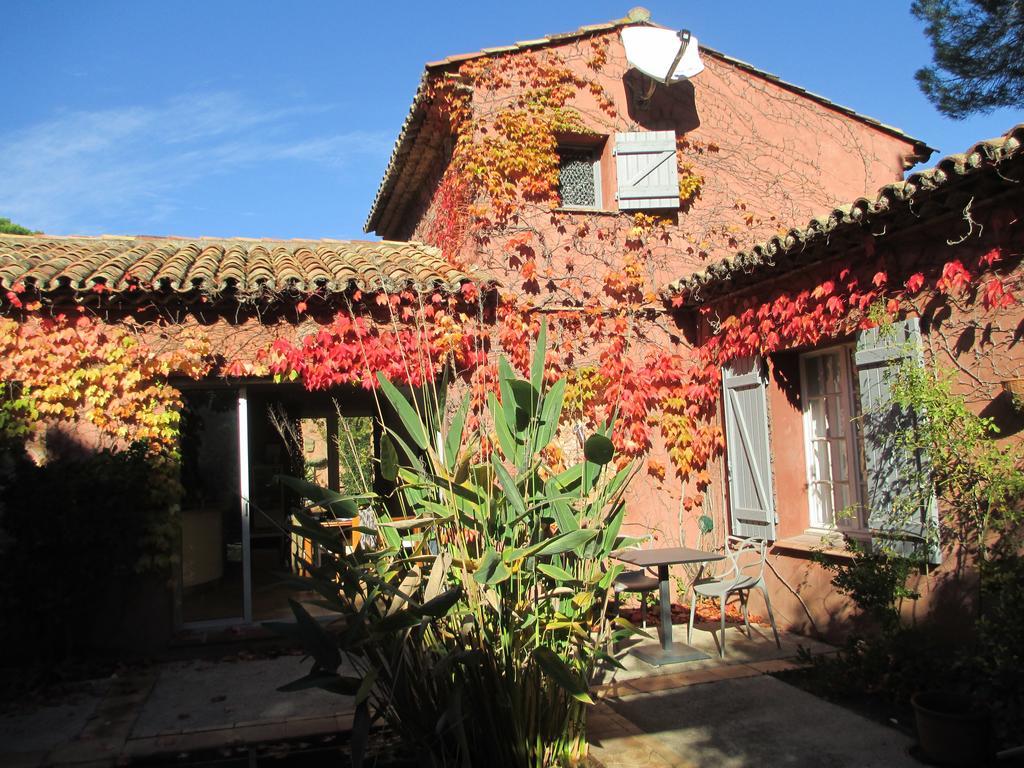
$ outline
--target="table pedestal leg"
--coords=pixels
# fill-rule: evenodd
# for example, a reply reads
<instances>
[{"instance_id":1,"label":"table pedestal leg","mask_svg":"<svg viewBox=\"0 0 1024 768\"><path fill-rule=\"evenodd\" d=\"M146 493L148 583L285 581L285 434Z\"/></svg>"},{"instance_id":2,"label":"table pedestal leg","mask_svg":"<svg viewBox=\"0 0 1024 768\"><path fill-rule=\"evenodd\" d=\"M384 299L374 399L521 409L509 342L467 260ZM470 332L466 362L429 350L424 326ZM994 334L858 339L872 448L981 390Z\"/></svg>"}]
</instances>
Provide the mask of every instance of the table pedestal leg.
<instances>
[{"instance_id":1,"label":"table pedestal leg","mask_svg":"<svg viewBox=\"0 0 1024 768\"><path fill-rule=\"evenodd\" d=\"M647 644L631 650L634 656L651 665L660 666L676 663L710 658L708 654L702 652L685 643L673 642L673 634L669 577L668 565L658 565L660 605L660 618L659 635L660 645Z\"/></svg>"}]
</instances>

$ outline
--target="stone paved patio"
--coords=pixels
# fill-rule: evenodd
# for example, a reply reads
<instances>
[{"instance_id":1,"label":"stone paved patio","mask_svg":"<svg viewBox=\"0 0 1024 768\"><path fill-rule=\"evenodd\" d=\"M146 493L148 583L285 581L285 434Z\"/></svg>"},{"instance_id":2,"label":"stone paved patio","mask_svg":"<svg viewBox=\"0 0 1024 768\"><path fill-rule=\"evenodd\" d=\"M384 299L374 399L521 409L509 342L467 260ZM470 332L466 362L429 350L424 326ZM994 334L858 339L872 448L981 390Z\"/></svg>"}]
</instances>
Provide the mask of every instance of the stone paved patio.
<instances>
[{"instance_id":1,"label":"stone paved patio","mask_svg":"<svg viewBox=\"0 0 1024 768\"><path fill-rule=\"evenodd\" d=\"M735 768L753 768L757 766L785 766L789 768L909 768L921 765L907 755L913 741L896 730L871 721L756 671L741 677L742 667L732 667L734 677L692 683L676 688L626 695L604 701L592 716L590 726L591 754L607 768L651 768L655 766Z\"/></svg>"},{"instance_id":2,"label":"stone paved patio","mask_svg":"<svg viewBox=\"0 0 1024 768\"><path fill-rule=\"evenodd\" d=\"M898 732L870 722L769 677L769 673L794 667L800 645L814 653L831 653L832 647L806 638L783 634L782 649L777 649L768 629L755 626L752 640L734 627L727 629L727 658L720 661L714 636L708 631L695 631L694 645L711 655L710 659L654 668L627 654L622 658L627 669L606 672L597 683L599 702L592 716L593 755L608 768L715 765L730 768L755 765L818 766L914 765L906 757L907 740ZM59 709L45 707L0 718L0 765L9 768L37 768L41 766L123 766L135 759L213 749L244 749L245 745L306 739L351 729L352 700L316 690L290 694L277 693L276 687L302 675L308 667L296 654L271 659L169 662L125 678L106 681L95 695ZM677 640L686 635L676 627Z\"/></svg>"}]
</instances>

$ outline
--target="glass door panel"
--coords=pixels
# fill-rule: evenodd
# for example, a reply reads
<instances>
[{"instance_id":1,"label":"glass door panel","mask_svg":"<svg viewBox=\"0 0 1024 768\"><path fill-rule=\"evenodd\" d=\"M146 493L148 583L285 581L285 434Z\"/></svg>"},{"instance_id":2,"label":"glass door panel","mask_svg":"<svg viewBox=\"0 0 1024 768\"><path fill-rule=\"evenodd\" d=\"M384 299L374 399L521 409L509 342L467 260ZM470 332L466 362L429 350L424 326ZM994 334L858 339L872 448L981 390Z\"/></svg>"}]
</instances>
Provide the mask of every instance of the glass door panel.
<instances>
[{"instance_id":1,"label":"glass door panel","mask_svg":"<svg viewBox=\"0 0 1024 768\"><path fill-rule=\"evenodd\" d=\"M803 401L808 470L808 488L811 507L811 524L816 527L827 528L837 527L853 529L861 528L857 478L851 476L851 467L858 467L854 431L850 422L854 415L852 382L847 351L844 347L805 355L802 360Z\"/></svg>"}]
</instances>

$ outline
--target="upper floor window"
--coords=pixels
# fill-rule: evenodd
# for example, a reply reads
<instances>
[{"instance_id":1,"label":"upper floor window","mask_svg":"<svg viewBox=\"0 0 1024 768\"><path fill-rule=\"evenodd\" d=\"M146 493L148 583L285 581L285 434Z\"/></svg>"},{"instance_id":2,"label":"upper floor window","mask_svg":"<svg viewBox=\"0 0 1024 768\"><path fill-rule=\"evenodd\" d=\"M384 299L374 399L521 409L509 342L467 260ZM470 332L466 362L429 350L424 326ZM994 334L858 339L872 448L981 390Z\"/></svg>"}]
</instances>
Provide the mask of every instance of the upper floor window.
<instances>
[{"instance_id":1,"label":"upper floor window","mask_svg":"<svg viewBox=\"0 0 1024 768\"><path fill-rule=\"evenodd\" d=\"M598 151L592 148L566 148L559 149L559 187L560 203L562 207L597 209L601 207L600 156Z\"/></svg>"}]
</instances>

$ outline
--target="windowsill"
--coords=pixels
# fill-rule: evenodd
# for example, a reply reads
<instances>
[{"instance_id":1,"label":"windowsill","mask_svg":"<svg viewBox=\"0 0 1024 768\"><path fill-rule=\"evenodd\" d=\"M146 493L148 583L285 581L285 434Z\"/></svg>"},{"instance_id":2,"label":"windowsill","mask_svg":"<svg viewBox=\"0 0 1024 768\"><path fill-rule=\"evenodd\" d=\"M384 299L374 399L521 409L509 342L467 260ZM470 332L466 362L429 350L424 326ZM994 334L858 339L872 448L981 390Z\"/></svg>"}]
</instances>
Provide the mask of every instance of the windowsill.
<instances>
[{"instance_id":1,"label":"windowsill","mask_svg":"<svg viewBox=\"0 0 1024 768\"><path fill-rule=\"evenodd\" d=\"M553 209L555 212L562 213L587 214L605 216L617 216L627 212L623 211L593 208L578 206L560 206Z\"/></svg>"},{"instance_id":2,"label":"windowsill","mask_svg":"<svg viewBox=\"0 0 1024 768\"><path fill-rule=\"evenodd\" d=\"M817 554L839 559L852 559L854 555L845 546L845 539L859 539L858 533L843 534L838 532L817 530L812 529L793 537L776 540L773 545L772 549L798 553Z\"/></svg>"}]
</instances>

